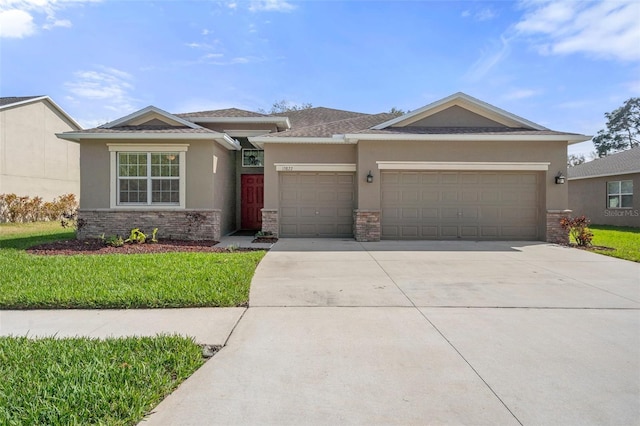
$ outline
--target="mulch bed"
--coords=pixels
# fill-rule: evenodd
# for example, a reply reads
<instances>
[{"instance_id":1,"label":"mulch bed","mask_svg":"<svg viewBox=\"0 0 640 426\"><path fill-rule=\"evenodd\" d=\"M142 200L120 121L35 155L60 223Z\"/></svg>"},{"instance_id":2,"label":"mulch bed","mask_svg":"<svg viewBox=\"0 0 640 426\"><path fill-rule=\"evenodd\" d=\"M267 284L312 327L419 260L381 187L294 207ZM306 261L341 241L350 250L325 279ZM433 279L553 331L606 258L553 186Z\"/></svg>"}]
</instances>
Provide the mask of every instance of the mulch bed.
<instances>
[{"instance_id":1,"label":"mulch bed","mask_svg":"<svg viewBox=\"0 0 640 426\"><path fill-rule=\"evenodd\" d=\"M210 240L200 241L172 240L162 240L157 243L133 244L126 244L120 247L115 247L107 246L101 241L97 239L90 239L88 240L67 240L43 244L31 247L26 250L28 253L36 255L66 255L89 254L141 254L156 253L179 252L202 252L223 253L253 251L259 249L247 248L241 248L231 249L224 247L219 247L215 246L219 242Z\"/></svg>"},{"instance_id":2,"label":"mulch bed","mask_svg":"<svg viewBox=\"0 0 640 426\"><path fill-rule=\"evenodd\" d=\"M277 242L278 240L278 238L272 237L258 237L253 240L252 239L252 243L266 243L273 244Z\"/></svg>"},{"instance_id":3,"label":"mulch bed","mask_svg":"<svg viewBox=\"0 0 640 426\"><path fill-rule=\"evenodd\" d=\"M573 248L590 251L598 250L605 251L614 251L617 249L613 248L604 246L597 246L593 245L589 246L579 246L574 243L569 244L569 246Z\"/></svg>"}]
</instances>

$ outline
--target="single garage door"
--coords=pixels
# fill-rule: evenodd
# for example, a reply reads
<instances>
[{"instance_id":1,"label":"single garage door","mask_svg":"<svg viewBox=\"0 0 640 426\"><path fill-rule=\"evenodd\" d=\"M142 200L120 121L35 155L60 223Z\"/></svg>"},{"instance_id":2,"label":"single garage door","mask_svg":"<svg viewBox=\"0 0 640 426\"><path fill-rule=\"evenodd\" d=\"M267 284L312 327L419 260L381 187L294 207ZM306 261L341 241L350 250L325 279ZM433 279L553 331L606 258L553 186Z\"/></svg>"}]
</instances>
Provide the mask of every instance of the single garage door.
<instances>
[{"instance_id":1,"label":"single garage door","mask_svg":"<svg viewBox=\"0 0 640 426\"><path fill-rule=\"evenodd\" d=\"M381 175L382 207L382 239L498 239L511 240L516 239L533 240L538 239L539 197L539 176L537 172L497 172L383 171Z\"/></svg>"},{"instance_id":2,"label":"single garage door","mask_svg":"<svg viewBox=\"0 0 640 426\"><path fill-rule=\"evenodd\" d=\"M355 178L355 173L325 172L280 172L279 182L280 186L280 236L285 237L353 237L354 186Z\"/></svg>"}]
</instances>

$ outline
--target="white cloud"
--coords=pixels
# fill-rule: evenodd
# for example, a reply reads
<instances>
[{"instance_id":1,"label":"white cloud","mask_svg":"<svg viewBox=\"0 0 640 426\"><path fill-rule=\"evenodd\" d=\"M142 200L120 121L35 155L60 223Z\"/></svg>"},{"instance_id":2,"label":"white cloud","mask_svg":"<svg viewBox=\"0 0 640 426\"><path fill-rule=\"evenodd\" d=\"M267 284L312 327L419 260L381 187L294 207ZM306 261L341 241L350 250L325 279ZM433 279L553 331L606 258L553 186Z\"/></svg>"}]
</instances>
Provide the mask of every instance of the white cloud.
<instances>
[{"instance_id":1,"label":"white cloud","mask_svg":"<svg viewBox=\"0 0 640 426\"><path fill-rule=\"evenodd\" d=\"M33 22L33 17L28 13L22 10L14 9L8 10L0 10L0 38L22 38L30 35L35 32L35 26Z\"/></svg>"},{"instance_id":2,"label":"white cloud","mask_svg":"<svg viewBox=\"0 0 640 426\"><path fill-rule=\"evenodd\" d=\"M515 89L505 94L502 98L506 100L517 100L524 99L536 96L540 94L540 91L531 89Z\"/></svg>"},{"instance_id":3,"label":"white cloud","mask_svg":"<svg viewBox=\"0 0 640 426\"><path fill-rule=\"evenodd\" d=\"M71 21L67 19L59 19L56 14L62 10L73 5L101 1L99 0L0 0L0 38L4 37L9 38L9 37L20 38L35 34L37 28L40 27L46 30L52 29L58 27L72 27Z\"/></svg>"},{"instance_id":4,"label":"white cloud","mask_svg":"<svg viewBox=\"0 0 640 426\"><path fill-rule=\"evenodd\" d=\"M124 115L136 109L136 100L132 97L131 92L134 88L131 82L133 79L129 73L113 68L100 66L93 70L82 70L74 73L75 80L65 83L64 85L74 98L82 98L83 101L92 101L96 102L96 109L104 109L116 112L117 114Z\"/></svg>"},{"instance_id":5,"label":"white cloud","mask_svg":"<svg viewBox=\"0 0 640 426\"><path fill-rule=\"evenodd\" d=\"M472 18L478 21L485 21L490 20L496 17L497 13L493 9L489 8L484 8L474 12L470 10L465 10L460 14L464 18Z\"/></svg>"},{"instance_id":6,"label":"white cloud","mask_svg":"<svg viewBox=\"0 0 640 426\"><path fill-rule=\"evenodd\" d=\"M263 11L278 12L289 12L295 9L296 6L285 0L251 0L249 10L253 12Z\"/></svg>"},{"instance_id":7,"label":"white cloud","mask_svg":"<svg viewBox=\"0 0 640 426\"><path fill-rule=\"evenodd\" d=\"M476 81L482 79L510 53L510 40L502 36L499 43L494 42L493 45L481 52L481 56L470 68L465 75L469 80Z\"/></svg>"},{"instance_id":8,"label":"white cloud","mask_svg":"<svg viewBox=\"0 0 640 426\"><path fill-rule=\"evenodd\" d=\"M626 61L640 61L640 2L634 1L563 2L545 2L524 2L525 17L514 26L515 30L521 35L532 37L532 41L542 55L581 53L598 58Z\"/></svg>"}]
</instances>

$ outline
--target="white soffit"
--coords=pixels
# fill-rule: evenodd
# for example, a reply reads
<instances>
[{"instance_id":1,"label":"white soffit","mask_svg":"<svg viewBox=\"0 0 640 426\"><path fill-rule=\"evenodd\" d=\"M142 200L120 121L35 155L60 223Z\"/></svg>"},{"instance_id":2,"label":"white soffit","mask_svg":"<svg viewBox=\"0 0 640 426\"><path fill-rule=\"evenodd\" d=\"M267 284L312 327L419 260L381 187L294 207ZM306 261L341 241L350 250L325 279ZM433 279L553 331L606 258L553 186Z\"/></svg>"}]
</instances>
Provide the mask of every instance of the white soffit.
<instances>
[{"instance_id":1,"label":"white soffit","mask_svg":"<svg viewBox=\"0 0 640 426\"><path fill-rule=\"evenodd\" d=\"M453 170L457 171L461 170L466 171L548 171L550 162L424 162L402 161L377 161L378 169L381 170Z\"/></svg>"},{"instance_id":2,"label":"white soffit","mask_svg":"<svg viewBox=\"0 0 640 426\"><path fill-rule=\"evenodd\" d=\"M275 163L276 171L281 172L356 172L356 164L338 163L333 164L329 163Z\"/></svg>"}]
</instances>

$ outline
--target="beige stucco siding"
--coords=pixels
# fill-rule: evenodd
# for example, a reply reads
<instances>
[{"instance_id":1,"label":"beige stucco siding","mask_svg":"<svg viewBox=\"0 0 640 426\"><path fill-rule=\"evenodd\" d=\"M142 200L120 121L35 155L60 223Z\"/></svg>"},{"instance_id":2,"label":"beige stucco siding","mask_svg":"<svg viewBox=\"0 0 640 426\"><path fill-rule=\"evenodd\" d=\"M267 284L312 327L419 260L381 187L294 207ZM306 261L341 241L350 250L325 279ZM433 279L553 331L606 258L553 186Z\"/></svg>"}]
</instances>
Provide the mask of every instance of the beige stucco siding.
<instances>
[{"instance_id":1,"label":"beige stucco siding","mask_svg":"<svg viewBox=\"0 0 640 426\"><path fill-rule=\"evenodd\" d=\"M279 205L279 182L278 173L274 165L276 163L296 163L331 164L356 164L356 145L346 144L342 145L324 144L266 144L265 149L265 166L264 171L265 177L264 200L266 209L278 209Z\"/></svg>"},{"instance_id":2,"label":"beige stucco siding","mask_svg":"<svg viewBox=\"0 0 640 426\"><path fill-rule=\"evenodd\" d=\"M504 125L472 112L459 106L452 106L442 111L410 124L410 126L427 127L504 127Z\"/></svg>"},{"instance_id":3,"label":"beige stucco siding","mask_svg":"<svg viewBox=\"0 0 640 426\"><path fill-rule=\"evenodd\" d=\"M549 162L549 168L541 182L540 193L544 202L540 209L563 210L567 208L568 198L566 185L556 185L554 179L559 170L566 175L566 142L516 142L440 141L359 141L357 164L359 189L358 194L358 209L380 210L380 175L376 161L418 161L441 162ZM369 169L374 174L374 181L370 184L364 184Z\"/></svg>"},{"instance_id":4,"label":"beige stucco siding","mask_svg":"<svg viewBox=\"0 0 640 426\"><path fill-rule=\"evenodd\" d=\"M213 207L221 210L221 235L225 235L236 230L236 202L235 198L236 188L236 178L235 159L237 151L230 151L222 147L217 143L213 146L214 150L213 154L218 158L216 172L213 176L214 189L213 192Z\"/></svg>"},{"instance_id":5,"label":"beige stucco siding","mask_svg":"<svg viewBox=\"0 0 640 426\"><path fill-rule=\"evenodd\" d=\"M79 164L79 144L59 139L54 134L78 129L46 100L0 110L0 193L14 193L18 195L39 196L46 200L68 193L79 194L80 169Z\"/></svg>"},{"instance_id":6,"label":"beige stucco siding","mask_svg":"<svg viewBox=\"0 0 640 426\"><path fill-rule=\"evenodd\" d=\"M573 179L568 182L569 192L569 208L573 210L572 215L576 216L583 215L587 216L593 224L640 227L640 173L631 174L585 179ZM618 181L633 180L633 206L628 209L611 209L607 208L607 182Z\"/></svg>"},{"instance_id":7,"label":"beige stucco siding","mask_svg":"<svg viewBox=\"0 0 640 426\"><path fill-rule=\"evenodd\" d=\"M117 144L150 145L156 146L169 145L189 145L186 154L186 209L203 209L226 208L226 206L216 205L214 198L214 184L218 178L221 189L233 184L229 179L229 172L225 164L232 153L221 147L218 152L214 148L217 144L212 141L184 140L178 141L154 141L144 142L132 140L119 140ZM81 209L110 209L110 187L112 178L110 169L111 165L109 148L105 140L82 140L80 153L82 166L81 173ZM214 152L218 157L218 169L216 174L213 173L213 164ZM218 203L225 202L225 191L222 189Z\"/></svg>"}]
</instances>

